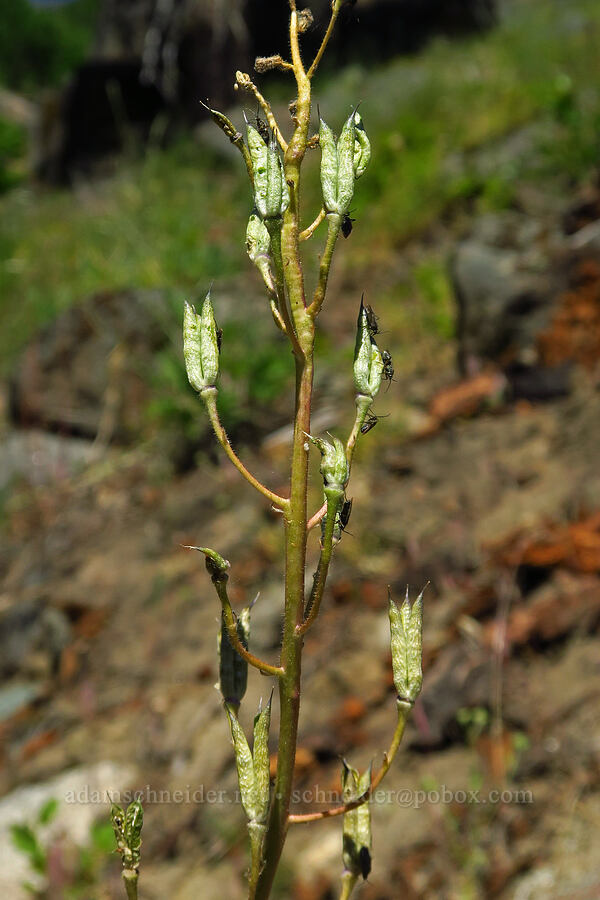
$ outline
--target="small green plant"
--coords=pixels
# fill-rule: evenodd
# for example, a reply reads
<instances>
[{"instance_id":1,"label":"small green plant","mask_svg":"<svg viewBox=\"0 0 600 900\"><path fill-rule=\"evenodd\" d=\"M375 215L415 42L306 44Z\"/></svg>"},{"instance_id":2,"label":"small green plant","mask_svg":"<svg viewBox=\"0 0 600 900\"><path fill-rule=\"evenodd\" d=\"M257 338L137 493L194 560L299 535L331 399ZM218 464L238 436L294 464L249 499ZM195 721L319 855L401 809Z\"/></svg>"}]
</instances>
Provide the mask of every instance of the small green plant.
<instances>
[{"instance_id":1,"label":"small green plant","mask_svg":"<svg viewBox=\"0 0 600 900\"><path fill-rule=\"evenodd\" d=\"M289 341L296 377L294 424L288 497L277 494L250 473L230 443L218 409L221 342L225 337L217 325L210 291L198 311L186 302L184 316L184 353L188 379L201 398L219 443L240 474L281 514L285 545L283 632L279 662L273 663L256 657L249 648L250 608L235 614L227 594L230 563L212 548L194 547L204 554L207 569L221 604L220 685L235 752L242 804L247 818L251 855L248 891L249 900L267 900L290 826L343 816L341 900L350 896L360 876L366 879L371 867L370 796L388 771L401 741L408 715L421 688L422 595L411 605L408 595L400 608L389 598L393 674L397 695L397 723L390 747L379 770L361 773L344 761L342 803L330 810L295 815L290 809L301 695L301 668L304 637L318 617L332 556L350 517L351 502L346 495L356 443L374 425L372 407L383 380L392 381L394 372L390 353L378 347L379 326L372 308L360 303L353 368L356 413L353 427L345 442L336 436L317 437L310 432L316 323L324 302L333 255L340 232L346 233L356 182L366 170L372 151L358 108L351 110L337 137L320 114L318 133L311 134L312 83L344 0L333 0L330 21L314 61L305 67L300 48L300 35L313 23L310 10L297 10L295 0L289 0L291 62L278 56L256 59L255 69L260 73L275 69L293 74L298 94L290 107L293 129L288 141L269 104L248 74L236 72L236 86L256 100L266 120L246 124L246 138L223 113L210 108L211 116L243 157L253 192L253 207L246 233L246 251L262 277L274 322ZM272 699L256 715L252 750L237 714L246 689L249 665L274 680L279 692L280 716L275 783L270 783L268 747ZM322 207L308 227L301 226L301 169L307 150L320 148ZM327 230L314 289L308 294L301 249L324 222ZM309 452L312 445L319 453L324 500L320 510L308 515ZM320 556L310 590L304 589L308 535L320 524Z\"/></svg>"}]
</instances>

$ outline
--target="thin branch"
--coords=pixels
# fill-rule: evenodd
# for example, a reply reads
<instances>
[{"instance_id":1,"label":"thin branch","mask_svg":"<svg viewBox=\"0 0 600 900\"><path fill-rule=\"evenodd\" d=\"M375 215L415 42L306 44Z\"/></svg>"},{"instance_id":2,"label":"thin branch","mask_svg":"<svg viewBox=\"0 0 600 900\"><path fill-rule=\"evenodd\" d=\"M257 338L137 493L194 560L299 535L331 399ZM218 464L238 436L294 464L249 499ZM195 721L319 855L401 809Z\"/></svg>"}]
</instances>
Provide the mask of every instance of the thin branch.
<instances>
[{"instance_id":1,"label":"thin branch","mask_svg":"<svg viewBox=\"0 0 600 900\"><path fill-rule=\"evenodd\" d=\"M331 808L325 811L303 814L289 815L288 820L289 824L302 824L343 815L368 801L389 770L402 740L408 716L412 708L412 704L402 700L398 700L398 722L388 751L384 756L384 760L378 773L372 780L369 789L361 796L340 806Z\"/></svg>"},{"instance_id":2,"label":"thin branch","mask_svg":"<svg viewBox=\"0 0 600 900\"><path fill-rule=\"evenodd\" d=\"M339 215L330 213L328 217L328 231L327 238L320 265L319 274L319 279L314 293L313 300L308 309L309 314L314 318L318 315L322 306L324 300L333 254L341 226L341 216Z\"/></svg>"},{"instance_id":3,"label":"thin branch","mask_svg":"<svg viewBox=\"0 0 600 900\"><path fill-rule=\"evenodd\" d=\"M215 434L229 459L247 481L276 507L286 511L289 507L289 500L270 490L251 474L241 461L231 446L227 435L218 415L217 404L217 392L215 388L208 388L202 391L202 395Z\"/></svg>"},{"instance_id":4,"label":"thin branch","mask_svg":"<svg viewBox=\"0 0 600 900\"><path fill-rule=\"evenodd\" d=\"M317 618L324 590L333 551L333 538L337 513L344 497L340 496L337 500L329 500L327 507L327 516L318 565L314 577L312 590L306 607L304 620L302 624L296 627L296 633L300 635L305 634Z\"/></svg>"},{"instance_id":5,"label":"thin branch","mask_svg":"<svg viewBox=\"0 0 600 900\"><path fill-rule=\"evenodd\" d=\"M222 613L230 643L236 651L248 664L253 666L266 675L281 677L285 674L283 667L274 666L262 660L251 653L244 647L240 639L237 628L237 619L232 609L227 593L226 580L212 580L222 605Z\"/></svg>"},{"instance_id":6,"label":"thin branch","mask_svg":"<svg viewBox=\"0 0 600 900\"><path fill-rule=\"evenodd\" d=\"M317 216L310 226L303 230L299 235L299 241L303 242L309 239L317 228L322 223L326 216L326 212L324 208L322 208Z\"/></svg>"},{"instance_id":7,"label":"thin branch","mask_svg":"<svg viewBox=\"0 0 600 900\"><path fill-rule=\"evenodd\" d=\"M349 900L358 880L358 876L347 870L342 874L342 887L339 900Z\"/></svg>"},{"instance_id":8,"label":"thin branch","mask_svg":"<svg viewBox=\"0 0 600 900\"><path fill-rule=\"evenodd\" d=\"M320 47L315 58L308 71L308 77L312 78L320 62L332 34L341 6L341 0L334 0L332 7L332 12L329 24Z\"/></svg>"},{"instance_id":9,"label":"thin branch","mask_svg":"<svg viewBox=\"0 0 600 900\"><path fill-rule=\"evenodd\" d=\"M295 75L298 83L307 77L302 60L299 45L298 18L295 0L289 0L291 13L290 16L290 40L292 60Z\"/></svg>"},{"instance_id":10,"label":"thin branch","mask_svg":"<svg viewBox=\"0 0 600 900\"><path fill-rule=\"evenodd\" d=\"M287 143L282 134L269 103L261 93L248 74L238 71L236 74L236 85L253 95L263 111L267 119L268 124L275 136L283 152L287 150Z\"/></svg>"},{"instance_id":11,"label":"thin branch","mask_svg":"<svg viewBox=\"0 0 600 900\"><path fill-rule=\"evenodd\" d=\"M211 108L204 102L200 101L201 105L207 109L213 119L229 139L232 144L239 150L244 160L251 183L255 182L252 163L248 148L245 143L242 135L225 115L217 110Z\"/></svg>"}]
</instances>

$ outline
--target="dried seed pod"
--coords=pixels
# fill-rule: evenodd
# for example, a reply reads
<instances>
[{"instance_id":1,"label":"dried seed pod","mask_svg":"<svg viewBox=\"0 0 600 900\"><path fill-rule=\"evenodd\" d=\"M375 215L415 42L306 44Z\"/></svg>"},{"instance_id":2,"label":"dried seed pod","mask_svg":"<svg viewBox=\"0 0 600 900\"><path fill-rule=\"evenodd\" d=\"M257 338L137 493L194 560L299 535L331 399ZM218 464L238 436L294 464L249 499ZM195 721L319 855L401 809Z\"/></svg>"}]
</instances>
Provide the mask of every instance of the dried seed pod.
<instances>
[{"instance_id":1,"label":"dried seed pod","mask_svg":"<svg viewBox=\"0 0 600 900\"><path fill-rule=\"evenodd\" d=\"M389 593L389 611L393 673L398 699L412 704L420 692L422 684L422 634L423 590L411 606L407 588L405 600L399 610Z\"/></svg>"}]
</instances>

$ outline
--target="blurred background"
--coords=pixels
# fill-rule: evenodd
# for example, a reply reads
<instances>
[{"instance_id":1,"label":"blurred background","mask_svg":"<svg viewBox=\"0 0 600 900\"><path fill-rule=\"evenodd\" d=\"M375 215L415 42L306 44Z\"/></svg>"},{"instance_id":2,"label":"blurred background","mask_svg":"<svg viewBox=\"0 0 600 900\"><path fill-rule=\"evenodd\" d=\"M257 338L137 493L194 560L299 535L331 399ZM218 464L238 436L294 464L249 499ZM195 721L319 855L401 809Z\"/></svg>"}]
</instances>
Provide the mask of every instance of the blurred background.
<instances>
[{"instance_id":1,"label":"blurred background","mask_svg":"<svg viewBox=\"0 0 600 900\"><path fill-rule=\"evenodd\" d=\"M600 897L600 681L600 364L600 6L591 0L360 0L348 4L314 87L321 113L336 130L357 101L373 146L373 162L356 189L351 235L339 241L318 341L313 430L345 435L353 419L351 371L356 315L362 292L379 317L382 344L393 356L395 379L374 405L381 422L359 442L351 486L353 517L336 553L320 622L307 637L295 811L320 808L313 790L339 791L341 754L362 769L387 748L395 718L385 594L427 587L423 693L385 788L399 793L374 808L373 874L356 895L365 899ZM242 898L247 849L227 726L215 689L218 604L200 559L181 544L212 545L231 561L231 596L238 608L254 598L252 647L270 660L277 653L282 605L280 521L220 456L182 367L180 331L182 301L202 298L210 284L223 339L220 409L233 442L248 465L273 488L286 492L293 368L286 343L275 327L243 245L251 198L241 160L203 111L200 100L226 110L239 128L257 109L233 91L234 71L251 69L254 56L287 51L285 0L7 0L0 15L0 893L7 898L116 898L122 895L104 791L142 790L145 813L141 898ZM342 823L332 821L291 830L274 897L315 900L338 897ZM280 74L259 79L285 125L294 85ZM303 217L308 225L320 207L317 153L307 159ZM314 25L303 41L308 56L317 48L327 20L327 0L313 0ZM241 715L247 728L268 684L252 675ZM323 229L306 246L306 276L313 283ZM315 460L311 507L321 504ZM309 563L316 563L319 539L313 534Z\"/></svg>"}]
</instances>

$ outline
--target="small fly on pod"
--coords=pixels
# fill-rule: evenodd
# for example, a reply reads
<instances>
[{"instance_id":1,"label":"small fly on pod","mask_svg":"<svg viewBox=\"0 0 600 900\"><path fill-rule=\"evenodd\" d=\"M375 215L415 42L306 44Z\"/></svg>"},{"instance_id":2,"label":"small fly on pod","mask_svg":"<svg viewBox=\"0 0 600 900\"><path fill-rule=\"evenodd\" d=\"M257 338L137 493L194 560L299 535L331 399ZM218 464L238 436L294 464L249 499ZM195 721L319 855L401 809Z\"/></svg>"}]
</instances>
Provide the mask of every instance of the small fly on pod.
<instances>
[{"instance_id":1,"label":"small fly on pod","mask_svg":"<svg viewBox=\"0 0 600 900\"><path fill-rule=\"evenodd\" d=\"M387 350L383 350L381 354L383 362L383 376L390 384L394 379L394 368L392 359L391 355ZM388 386L389 389L389 383Z\"/></svg>"},{"instance_id":2,"label":"small fly on pod","mask_svg":"<svg viewBox=\"0 0 600 900\"><path fill-rule=\"evenodd\" d=\"M390 415L381 416L377 416L376 414L369 412L367 416L360 429L360 433L364 435L368 433L371 429L375 427L380 418L388 417Z\"/></svg>"},{"instance_id":3,"label":"small fly on pod","mask_svg":"<svg viewBox=\"0 0 600 900\"><path fill-rule=\"evenodd\" d=\"M342 234L344 238L348 238L351 233L353 228L353 224L356 220L352 218L346 213L342 219L341 228Z\"/></svg>"},{"instance_id":4,"label":"small fly on pod","mask_svg":"<svg viewBox=\"0 0 600 900\"><path fill-rule=\"evenodd\" d=\"M380 331L378 323L378 318L369 304L366 307L367 322L371 336L373 337L377 335Z\"/></svg>"},{"instance_id":5,"label":"small fly on pod","mask_svg":"<svg viewBox=\"0 0 600 900\"><path fill-rule=\"evenodd\" d=\"M257 105L257 109L255 115L255 126L260 136L266 145L270 144L269 143L270 137L270 131L267 123L260 117Z\"/></svg>"}]
</instances>

